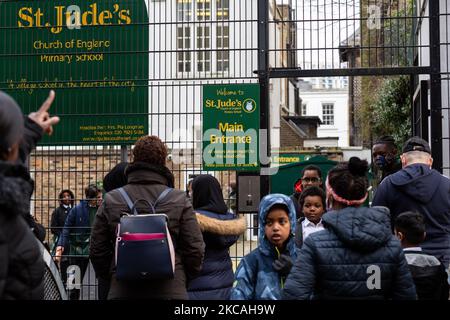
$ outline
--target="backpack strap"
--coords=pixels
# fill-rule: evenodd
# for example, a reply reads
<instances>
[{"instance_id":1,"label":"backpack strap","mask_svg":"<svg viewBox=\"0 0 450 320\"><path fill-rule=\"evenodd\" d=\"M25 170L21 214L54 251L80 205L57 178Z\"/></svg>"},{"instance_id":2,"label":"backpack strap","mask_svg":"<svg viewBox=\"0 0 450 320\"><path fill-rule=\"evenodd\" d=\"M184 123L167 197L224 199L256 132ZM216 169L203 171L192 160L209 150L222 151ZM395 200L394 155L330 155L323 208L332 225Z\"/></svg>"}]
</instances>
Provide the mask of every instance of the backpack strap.
<instances>
[{"instance_id":1,"label":"backpack strap","mask_svg":"<svg viewBox=\"0 0 450 320\"><path fill-rule=\"evenodd\" d=\"M122 196L123 198L126 202L130 210L132 210L133 206L133 203L126 191L125 191L123 187L119 188L118 189L118 190Z\"/></svg>"},{"instance_id":2,"label":"backpack strap","mask_svg":"<svg viewBox=\"0 0 450 320\"><path fill-rule=\"evenodd\" d=\"M163 200L163 199L174 189L169 187L163 191L156 200L153 205L154 205L155 209L157 205L157 204Z\"/></svg>"},{"instance_id":3,"label":"backpack strap","mask_svg":"<svg viewBox=\"0 0 450 320\"><path fill-rule=\"evenodd\" d=\"M127 193L124 189L123 187L119 188L118 189L118 190L127 204L130 210L132 210L134 206L134 204ZM159 196L154 203L155 204L151 204L152 206L153 211L155 212L155 209L158 203L162 201L173 189L173 188L168 187L170 188L165 189ZM133 210L136 211L136 210L137 209ZM133 214L135 213L133 212L132 212Z\"/></svg>"}]
</instances>

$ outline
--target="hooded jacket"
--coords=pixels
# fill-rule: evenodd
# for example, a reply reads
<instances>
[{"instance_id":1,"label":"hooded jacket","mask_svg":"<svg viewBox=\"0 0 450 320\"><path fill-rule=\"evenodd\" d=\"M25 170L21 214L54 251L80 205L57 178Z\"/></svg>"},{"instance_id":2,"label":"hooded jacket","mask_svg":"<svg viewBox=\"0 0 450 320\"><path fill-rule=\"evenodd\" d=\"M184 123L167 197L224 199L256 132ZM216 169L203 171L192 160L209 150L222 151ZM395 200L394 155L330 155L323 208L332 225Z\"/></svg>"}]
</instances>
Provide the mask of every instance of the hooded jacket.
<instances>
[{"instance_id":1,"label":"hooded jacket","mask_svg":"<svg viewBox=\"0 0 450 320\"><path fill-rule=\"evenodd\" d=\"M278 258L280 254L273 244L271 244L265 235L265 230L266 218L272 206L276 204L282 204L288 206L289 212L290 230L291 234L287 241L286 248L284 254L288 254L294 262L296 257L296 252L293 234L295 229L296 219L296 214L294 206L289 197L281 194L272 194L263 198L260 204L259 211L259 219L258 223L259 227L258 236L259 246L243 258L240 263L235 274L235 284L230 299L235 300L276 300L281 299L281 293L284 283L284 279L273 269L272 264Z\"/></svg>"},{"instance_id":2,"label":"hooded jacket","mask_svg":"<svg viewBox=\"0 0 450 320\"><path fill-rule=\"evenodd\" d=\"M244 217L238 218L231 212L229 212L223 198L222 190L217 179L210 175L200 175L195 178L192 184L192 200L198 223L202 232L205 245L205 255L202 267L199 276L191 280L188 287L189 300L228 300L233 283L234 277L229 249L237 240L239 235L245 232L246 226Z\"/></svg>"},{"instance_id":3,"label":"hooded jacket","mask_svg":"<svg viewBox=\"0 0 450 320\"><path fill-rule=\"evenodd\" d=\"M29 199L33 190L32 181L25 167L18 165L13 165L0 160L0 300L5 299L9 300L14 299L34 299L39 300L44 298L44 273L45 267L37 241L23 217L30 216L29 211Z\"/></svg>"},{"instance_id":4,"label":"hooded jacket","mask_svg":"<svg viewBox=\"0 0 450 320\"><path fill-rule=\"evenodd\" d=\"M245 217L238 218L232 213L228 213L224 215L218 214L211 212L200 210L196 212L197 220L202 231L203 237L205 244L205 255L200 275L189 282L188 290L189 300L228 300L229 298L234 279L234 275L229 250L230 246L235 244L240 234L244 233L246 229L246 224Z\"/></svg>"},{"instance_id":5,"label":"hooded jacket","mask_svg":"<svg viewBox=\"0 0 450 320\"><path fill-rule=\"evenodd\" d=\"M401 213L407 211L417 211L423 215L426 227L426 236L425 240L421 245L424 250L440 259L442 263L448 267L450 258L450 180L435 170L431 169L425 164L411 164L396 173L389 176L382 182L378 188L372 203L375 206L385 206L390 209L392 221Z\"/></svg>"},{"instance_id":6,"label":"hooded jacket","mask_svg":"<svg viewBox=\"0 0 450 320\"><path fill-rule=\"evenodd\" d=\"M312 234L306 239L288 278L283 293L283 299L298 299L303 300L314 299L415 299L416 295L414 284L399 241L391 233L389 213L388 209L383 207L367 208L348 207L341 210L328 212L321 219L326 229Z\"/></svg>"},{"instance_id":7,"label":"hooded jacket","mask_svg":"<svg viewBox=\"0 0 450 320\"><path fill-rule=\"evenodd\" d=\"M168 227L175 249L175 274L173 279L168 279L141 281L118 281L115 276L114 253L116 237L116 229L121 215L130 211L117 188L106 194L103 202L96 215L92 229L90 249L90 258L95 271L99 277L106 278L112 275L111 284L108 299L188 299L186 287L188 280L196 276L201 268L204 252L204 244L201 232L190 204L183 191L173 190L157 207L155 212L166 214L168 218ZM168 187L174 187L174 178L171 172L165 167L155 166L142 162L135 162L128 165L126 172L128 184L123 187L133 201L140 199L146 199L153 202ZM137 209L141 213L146 207L137 205Z\"/></svg>"}]
</instances>

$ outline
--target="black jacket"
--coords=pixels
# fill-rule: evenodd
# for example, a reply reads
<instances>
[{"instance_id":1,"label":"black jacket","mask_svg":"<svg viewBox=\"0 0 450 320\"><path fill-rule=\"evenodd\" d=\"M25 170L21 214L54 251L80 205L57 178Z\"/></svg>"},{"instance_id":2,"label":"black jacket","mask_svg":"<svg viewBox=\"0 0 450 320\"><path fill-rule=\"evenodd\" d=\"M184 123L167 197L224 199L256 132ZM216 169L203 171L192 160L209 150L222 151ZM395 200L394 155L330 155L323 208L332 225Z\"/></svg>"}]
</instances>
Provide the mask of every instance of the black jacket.
<instances>
[{"instance_id":1,"label":"black jacket","mask_svg":"<svg viewBox=\"0 0 450 320\"><path fill-rule=\"evenodd\" d=\"M414 281L419 301L420 300L442 300L447 301L449 297L449 286L447 278L447 274L443 265L437 258L422 251L409 251L405 250L404 253Z\"/></svg>"},{"instance_id":2,"label":"black jacket","mask_svg":"<svg viewBox=\"0 0 450 320\"><path fill-rule=\"evenodd\" d=\"M301 195L301 193L299 192L293 192L295 193L291 194L290 198L292 201L294 205L296 213L296 218L297 220L305 216L303 214L302 208L300 208L299 200Z\"/></svg>"},{"instance_id":3,"label":"black jacket","mask_svg":"<svg viewBox=\"0 0 450 320\"><path fill-rule=\"evenodd\" d=\"M142 281L133 283L125 281L117 281L115 277L114 257L113 256L116 238L116 228L122 213L130 211L117 188L106 194L103 202L96 215L92 229L90 244L90 259L98 277L107 278L112 274L111 286L108 299L141 299L145 298L162 299L187 299L187 283L188 279L195 277L201 268L204 254L204 244L201 232L190 203L182 191L174 190L156 207L156 212L166 214L169 219L168 226L175 248L175 279L165 280ZM128 183L124 188L132 200L147 199L153 202L168 186L173 188L173 176L167 168L153 166L140 162L129 164L126 171ZM137 205L138 211L142 211L144 206Z\"/></svg>"},{"instance_id":4,"label":"black jacket","mask_svg":"<svg viewBox=\"0 0 450 320\"><path fill-rule=\"evenodd\" d=\"M35 122L28 117L29 116L24 115L24 132L22 140L19 146L19 159L22 164L26 164L25 163L33 149L35 148L39 140L42 138L43 132L42 128ZM42 242L44 241L46 233L45 228L41 224L37 223L28 211L23 216L26 222L30 227L37 238ZM25 200L30 201L31 197L31 191L30 197Z\"/></svg>"},{"instance_id":5,"label":"black jacket","mask_svg":"<svg viewBox=\"0 0 450 320\"><path fill-rule=\"evenodd\" d=\"M33 189L29 175L25 167L21 165L13 165L0 160L0 299L43 299L44 295L44 287L43 283L45 266L38 245L34 236L25 222L23 217L29 214L29 200Z\"/></svg>"},{"instance_id":6,"label":"black jacket","mask_svg":"<svg viewBox=\"0 0 450 320\"><path fill-rule=\"evenodd\" d=\"M63 228L69 211L70 211L71 207L67 207L67 208L62 205L61 205L53 211L51 218L51 233L58 236L62 233Z\"/></svg>"},{"instance_id":7,"label":"black jacket","mask_svg":"<svg viewBox=\"0 0 450 320\"><path fill-rule=\"evenodd\" d=\"M389 176L384 179L378 188L372 203L375 206L385 206L390 209L392 221L401 213L407 211L417 211L423 215L426 227L426 239L421 245L423 249L435 256L448 267L450 256L450 180L435 170L430 169L426 164L412 164Z\"/></svg>"},{"instance_id":8,"label":"black jacket","mask_svg":"<svg viewBox=\"0 0 450 320\"><path fill-rule=\"evenodd\" d=\"M416 295L414 284L399 241L391 234L389 213L387 209L382 207L372 208L360 208L348 207L338 211L331 211L324 214L322 218L325 230L314 233L308 236L298 253L296 261L286 281L283 295L284 299L397 299L415 299ZM368 283L372 281L371 275L375 275L374 284L378 276L380 287L369 288Z\"/></svg>"}]
</instances>

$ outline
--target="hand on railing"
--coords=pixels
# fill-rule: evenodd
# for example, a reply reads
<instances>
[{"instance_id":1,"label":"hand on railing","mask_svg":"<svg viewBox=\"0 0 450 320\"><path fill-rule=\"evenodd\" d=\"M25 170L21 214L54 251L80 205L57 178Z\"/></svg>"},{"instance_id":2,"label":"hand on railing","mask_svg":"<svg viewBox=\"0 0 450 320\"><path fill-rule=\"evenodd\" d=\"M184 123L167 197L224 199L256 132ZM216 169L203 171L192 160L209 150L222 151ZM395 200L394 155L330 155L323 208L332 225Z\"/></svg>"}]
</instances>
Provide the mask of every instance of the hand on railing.
<instances>
[{"instance_id":1,"label":"hand on railing","mask_svg":"<svg viewBox=\"0 0 450 320\"><path fill-rule=\"evenodd\" d=\"M64 247L62 246L57 246L55 253L54 259L57 264L59 265L61 261L62 255L64 251Z\"/></svg>"}]
</instances>

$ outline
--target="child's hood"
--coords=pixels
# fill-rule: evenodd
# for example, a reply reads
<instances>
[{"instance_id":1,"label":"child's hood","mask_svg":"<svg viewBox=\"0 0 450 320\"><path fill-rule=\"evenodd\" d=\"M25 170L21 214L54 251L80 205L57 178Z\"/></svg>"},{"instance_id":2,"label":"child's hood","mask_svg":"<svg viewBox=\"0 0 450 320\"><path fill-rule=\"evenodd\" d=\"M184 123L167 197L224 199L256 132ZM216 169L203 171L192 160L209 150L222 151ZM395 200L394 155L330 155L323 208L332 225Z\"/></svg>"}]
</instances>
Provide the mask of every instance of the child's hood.
<instances>
[{"instance_id":1,"label":"child's hood","mask_svg":"<svg viewBox=\"0 0 450 320\"><path fill-rule=\"evenodd\" d=\"M296 220L296 211L293 203L291 199L287 196L283 194L269 194L262 199L259 206L259 219L258 224L259 228L258 233L259 245L260 249L269 256L273 246L268 240L265 236L265 230L266 218L270 210L274 205L279 204L285 205L289 210L290 232L292 236L295 232ZM292 258L295 253L295 246L291 236L287 248L289 251Z\"/></svg>"}]
</instances>

